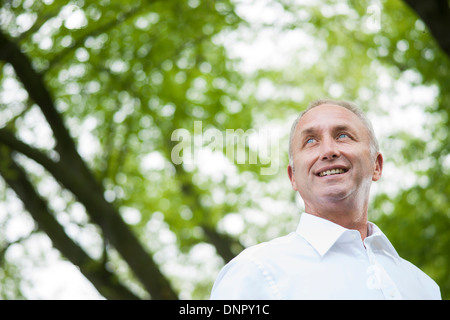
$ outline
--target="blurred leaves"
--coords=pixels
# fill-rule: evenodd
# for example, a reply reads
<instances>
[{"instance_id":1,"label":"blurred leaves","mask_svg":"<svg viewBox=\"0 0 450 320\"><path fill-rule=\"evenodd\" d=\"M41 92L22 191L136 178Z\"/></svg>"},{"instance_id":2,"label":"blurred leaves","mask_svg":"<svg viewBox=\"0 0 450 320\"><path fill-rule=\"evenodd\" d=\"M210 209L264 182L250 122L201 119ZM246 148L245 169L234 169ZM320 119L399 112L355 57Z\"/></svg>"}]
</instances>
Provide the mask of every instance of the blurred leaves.
<instances>
[{"instance_id":1,"label":"blurred leaves","mask_svg":"<svg viewBox=\"0 0 450 320\"><path fill-rule=\"evenodd\" d=\"M372 1L343 1L325 0L315 3L285 0L261 1L138 1L29 1L2 1L0 12L1 32L19 48L42 79L58 114L74 142L82 163L96 180L85 183L94 184L104 203L120 216L154 261L158 270L181 298L207 298L213 281L221 265L245 247L293 231L303 204L289 187L284 168L287 163L287 138L291 120L310 101L323 96L356 101L373 117L385 159L394 169L386 172L373 200L369 217L381 226L402 256L419 266L437 281L445 299L450 295L448 242L450 167L448 142L450 102L449 58L444 54L428 31L427 26L408 6L398 0ZM26 172L27 177L69 238L139 298L152 296L136 274L83 202L53 174L50 165L44 169L34 155L38 154L59 165L64 162L58 143L58 137L33 95L24 88L11 64L2 57L0 79L0 120L2 143L13 149L12 160ZM15 236L8 224L15 220L12 214L0 214L0 247L2 255L0 274L0 295L6 298L20 297L28 266L14 263L31 255L7 254L38 236L35 227ZM173 131L185 129L197 162L174 164L171 154L178 141L172 139ZM227 131L242 129L243 141L233 144L233 158L224 147L212 151L205 133L224 138ZM2 211L23 212L7 184L2 181ZM421 128L402 122L402 114L420 110ZM261 168L273 164L280 168L274 175L261 175ZM202 121L203 140L201 144L193 121ZM279 148L267 149L270 163L261 155L266 142ZM67 166L68 175L83 176L79 168ZM240 150L248 156L245 164L236 161ZM256 155L257 163L248 163L251 154ZM4 170L4 181L12 173ZM0 56L8 55L3 46ZM269 136L262 134L268 128Z\"/></svg>"}]
</instances>

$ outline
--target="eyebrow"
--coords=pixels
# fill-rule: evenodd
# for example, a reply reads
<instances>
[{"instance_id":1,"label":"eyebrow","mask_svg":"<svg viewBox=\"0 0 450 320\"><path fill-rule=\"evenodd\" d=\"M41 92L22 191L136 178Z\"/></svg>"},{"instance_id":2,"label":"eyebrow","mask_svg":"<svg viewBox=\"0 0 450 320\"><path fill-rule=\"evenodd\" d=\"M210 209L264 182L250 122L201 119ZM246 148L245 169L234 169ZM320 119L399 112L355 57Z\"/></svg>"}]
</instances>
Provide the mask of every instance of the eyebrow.
<instances>
[{"instance_id":1,"label":"eyebrow","mask_svg":"<svg viewBox=\"0 0 450 320\"><path fill-rule=\"evenodd\" d=\"M345 124L338 124L340 125L333 126L332 131L336 132L343 131L349 131L353 133L357 131L356 130L350 126L349 126ZM315 127L311 127L305 129L300 132L300 137L304 136L313 135L317 135L317 134L319 130Z\"/></svg>"},{"instance_id":2,"label":"eyebrow","mask_svg":"<svg viewBox=\"0 0 450 320\"><path fill-rule=\"evenodd\" d=\"M317 132L316 128L312 127L313 128L308 128L303 130L300 132L300 136L309 135L313 135Z\"/></svg>"}]
</instances>

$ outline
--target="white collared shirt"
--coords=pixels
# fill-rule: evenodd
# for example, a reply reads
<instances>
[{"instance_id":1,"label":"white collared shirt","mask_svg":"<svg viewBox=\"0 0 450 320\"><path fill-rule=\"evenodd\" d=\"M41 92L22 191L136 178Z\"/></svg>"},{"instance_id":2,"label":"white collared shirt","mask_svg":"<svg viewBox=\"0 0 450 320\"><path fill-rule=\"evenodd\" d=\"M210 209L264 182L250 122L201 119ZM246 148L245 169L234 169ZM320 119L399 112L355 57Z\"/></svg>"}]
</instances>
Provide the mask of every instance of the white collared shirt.
<instances>
[{"instance_id":1,"label":"white collared shirt","mask_svg":"<svg viewBox=\"0 0 450 320\"><path fill-rule=\"evenodd\" d=\"M231 261L220 271L212 290L211 299L382 299L441 299L440 290L437 284L422 271L409 262L401 258L387 238L375 224L368 222L368 235L362 243L359 231L347 229L327 220L303 212L297 231L283 237L248 248Z\"/></svg>"}]
</instances>

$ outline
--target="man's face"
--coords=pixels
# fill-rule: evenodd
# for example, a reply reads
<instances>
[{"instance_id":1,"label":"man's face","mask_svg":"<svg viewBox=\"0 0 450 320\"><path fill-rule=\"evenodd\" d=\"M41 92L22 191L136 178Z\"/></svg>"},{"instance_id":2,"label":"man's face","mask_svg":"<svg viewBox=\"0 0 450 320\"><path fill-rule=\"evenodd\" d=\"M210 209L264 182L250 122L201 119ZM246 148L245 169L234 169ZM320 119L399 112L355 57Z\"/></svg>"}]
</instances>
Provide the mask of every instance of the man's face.
<instances>
[{"instance_id":1,"label":"man's face","mask_svg":"<svg viewBox=\"0 0 450 320\"><path fill-rule=\"evenodd\" d=\"M345 200L347 204L353 205L353 201L361 201L367 203L369 195L371 182L380 179L383 160L381 154L371 155L370 148L370 137L367 129L361 119L351 111L343 107L329 104L325 104L316 107L304 114L297 125L292 142L293 167L288 167L289 176L293 188L299 192L305 203L305 209L314 210L324 206L335 205L340 201Z\"/></svg>"}]
</instances>

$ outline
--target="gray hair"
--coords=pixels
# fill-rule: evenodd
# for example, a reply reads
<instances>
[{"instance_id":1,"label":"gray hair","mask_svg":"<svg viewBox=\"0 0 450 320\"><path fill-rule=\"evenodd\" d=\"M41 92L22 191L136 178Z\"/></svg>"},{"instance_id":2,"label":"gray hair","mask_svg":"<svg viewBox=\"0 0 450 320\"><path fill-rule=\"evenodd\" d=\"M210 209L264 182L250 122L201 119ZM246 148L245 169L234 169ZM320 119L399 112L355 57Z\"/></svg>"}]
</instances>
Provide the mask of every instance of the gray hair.
<instances>
[{"instance_id":1,"label":"gray hair","mask_svg":"<svg viewBox=\"0 0 450 320\"><path fill-rule=\"evenodd\" d=\"M310 103L306 109L297 117L293 124L291 128L289 140L289 163L292 167L293 165L292 142L297 125L303 115L315 107L325 104L337 105L345 108L349 110L359 117L368 130L370 141L370 146L371 154L374 158L379 150L379 145L373 129L372 125L370 121L361 109L355 104L351 102L338 100L324 99L319 99Z\"/></svg>"}]
</instances>

